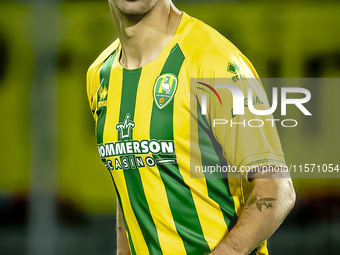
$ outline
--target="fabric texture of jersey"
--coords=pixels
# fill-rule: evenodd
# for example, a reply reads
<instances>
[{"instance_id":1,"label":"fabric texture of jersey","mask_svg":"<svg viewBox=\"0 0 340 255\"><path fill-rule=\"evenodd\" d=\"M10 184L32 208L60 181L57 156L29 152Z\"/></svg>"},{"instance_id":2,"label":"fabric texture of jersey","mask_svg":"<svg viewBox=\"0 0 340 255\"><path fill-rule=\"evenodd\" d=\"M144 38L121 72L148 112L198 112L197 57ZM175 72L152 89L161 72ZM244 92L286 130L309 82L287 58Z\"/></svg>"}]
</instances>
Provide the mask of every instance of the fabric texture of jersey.
<instances>
[{"instance_id":1,"label":"fabric texture of jersey","mask_svg":"<svg viewBox=\"0 0 340 255\"><path fill-rule=\"evenodd\" d=\"M242 91L246 91L248 87L252 87L261 104L260 108L268 105L265 93L254 69L250 63L235 46L213 29L202 22L183 13L181 21L174 36L160 54L157 59L140 68L131 70L122 67L119 62L121 47L119 39L107 48L90 67L87 76L87 94L96 125L96 132L99 155L112 177L122 211L130 248L132 254L143 255L151 254L192 255L209 254L228 231L234 227L252 188L252 183L248 181L246 173L239 171L231 178L210 178L206 172L197 177L191 175L193 164L202 165L214 164L235 166L240 170L241 166L272 165L284 164L284 159L276 129L266 127L252 128L239 125L233 128L221 125L214 126L212 122L216 116L241 122L243 119L268 118L268 116L255 116L246 107L244 116L233 116L231 94L220 89L218 92L223 102L223 107L208 98L207 114L203 116L200 111L201 96L204 91L191 84L191 78L211 80L212 87L216 78L230 78ZM251 254L268 254L265 240ZM191 105L194 100L196 107Z\"/></svg>"}]
</instances>

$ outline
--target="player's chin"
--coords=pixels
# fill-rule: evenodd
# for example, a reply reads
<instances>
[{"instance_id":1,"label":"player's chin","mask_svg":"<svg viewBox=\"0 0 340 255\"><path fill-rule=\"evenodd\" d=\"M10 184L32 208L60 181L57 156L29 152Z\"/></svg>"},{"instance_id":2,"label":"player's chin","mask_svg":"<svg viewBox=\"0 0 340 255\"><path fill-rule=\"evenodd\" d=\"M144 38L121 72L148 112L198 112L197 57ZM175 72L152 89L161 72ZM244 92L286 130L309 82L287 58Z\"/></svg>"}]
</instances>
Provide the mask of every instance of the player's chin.
<instances>
[{"instance_id":1,"label":"player's chin","mask_svg":"<svg viewBox=\"0 0 340 255\"><path fill-rule=\"evenodd\" d=\"M157 1L143 0L124 0L118 7L121 12L126 15L137 16L144 15L151 11Z\"/></svg>"}]
</instances>

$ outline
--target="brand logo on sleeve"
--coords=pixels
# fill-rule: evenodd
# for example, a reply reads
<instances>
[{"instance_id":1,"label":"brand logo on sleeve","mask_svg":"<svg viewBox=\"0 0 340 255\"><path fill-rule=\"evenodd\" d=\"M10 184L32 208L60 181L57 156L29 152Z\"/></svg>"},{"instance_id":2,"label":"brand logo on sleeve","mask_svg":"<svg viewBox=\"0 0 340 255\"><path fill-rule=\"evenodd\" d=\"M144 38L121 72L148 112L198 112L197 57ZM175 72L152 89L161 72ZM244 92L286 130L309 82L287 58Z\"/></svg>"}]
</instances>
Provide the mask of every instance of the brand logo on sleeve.
<instances>
[{"instance_id":1,"label":"brand logo on sleeve","mask_svg":"<svg viewBox=\"0 0 340 255\"><path fill-rule=\"evenodd\" d=\"M233 63L229 62L227 67L227 71L235 75L232 78L233 82L236 82L240 80L245 80L246 78L246 76L245 75L241 73L241 70L239 66L234 62Z\"/></svg>"},{"instance_id":2,"label":"brand logo on sleeve","mask_svg":"<svg viewBox=\"0 0 340 255\"><path fill-rule=\"evenodd\" d=\"M227 71L231 73L236 74L240 71L240 67L234 62L233 63L229 62L227 67Z\"/></svg>"}]
</instances>

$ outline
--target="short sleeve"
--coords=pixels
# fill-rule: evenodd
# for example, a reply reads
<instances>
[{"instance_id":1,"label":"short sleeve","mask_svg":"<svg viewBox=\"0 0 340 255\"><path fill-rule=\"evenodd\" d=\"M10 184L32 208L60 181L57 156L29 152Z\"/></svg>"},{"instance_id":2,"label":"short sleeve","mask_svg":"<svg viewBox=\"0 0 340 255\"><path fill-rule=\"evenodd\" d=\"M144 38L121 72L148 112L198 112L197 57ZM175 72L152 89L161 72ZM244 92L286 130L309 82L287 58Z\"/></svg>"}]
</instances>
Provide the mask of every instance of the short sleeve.
<instances>
[{"instance_id":1,"label":"short sleeve","mask_svg":"<svg viewBox=\"0 0 340 255\"><path fill-rule=\"evenodd\" d=\"M96 108L97 110L97 91L100 85L99 79L99 73L98 68L95 68L92 66L88 69L87 74L86 85L87 95L88 101L90 106L91 112L95 120L97 119Z\"/></svg>"},{"instance_id":2,"label":"short sleeve","mask_svg":"<svg viewBox=\"0 0 340 255\"><path fill-rule=\"evenodd\" d=\"M89 68L87 72L86 79L86 87L88 100L91 110L93 116L96 122L97 116L96 112L97 108L97 102L98 90L100 86L100 69L103 63L117 48L119 44L119 40L117 38L110 46L106 48L92 64Z\"/></svg>"},{"instance_id":3,"label":"short sleeve","mask_svg":"<svg viewBox=\"0 0 340 255\"><path fill-rule=\"evenodd\" d=\"M244 94L244 115L233 115L233 95L229 89L225 88L216 88L217 93L221 99L221 103L210 100L207 101L207 118L211 126L212 131L216 139L222 146L224 156L229 164L236 167L239 172L246 178L251 167L260 166L285 166L285 162L280 141L274 120L272 115L256 115L250 111L249 106L251 104L258 110L265 110L270 108L267 97L260 80L255 70L251 64L240 52L237 59L230 63L225 76L230 78L224 80L225 82L238 88ZM252 98L248 98L248 88L252 88ZM223 80L215 79L214 87Z\"/></svg>"}]
</instances>

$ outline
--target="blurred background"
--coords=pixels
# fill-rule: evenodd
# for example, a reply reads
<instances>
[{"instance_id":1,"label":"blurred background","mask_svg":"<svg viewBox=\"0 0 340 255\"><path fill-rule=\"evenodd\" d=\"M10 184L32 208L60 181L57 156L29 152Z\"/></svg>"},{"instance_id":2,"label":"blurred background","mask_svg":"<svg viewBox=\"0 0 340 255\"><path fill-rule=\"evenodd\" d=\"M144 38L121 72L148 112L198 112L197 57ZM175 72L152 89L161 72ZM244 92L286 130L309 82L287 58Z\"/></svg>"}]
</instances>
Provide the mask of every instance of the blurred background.
<instances>
[{"instance_id":1,"label":"blurred background","mask_svg":"<svg viewBox=\"0 0 340 255\"><path fill-rule=\"evenodd\" d=\"M94 124L86 98L85 81L87 68L96 58L117 36L107 1L45 0L0 1L0 104L1 114L0 137L0 254L8 255L27 254L37 255L100 254L115 254L115 193L111 178L99 159L94 133ZM173 0L180 9L212 26L230 40L249 58L262 78L340 78L340 1L319 1L261 0L253 1ZM272 255L291 254L340 254L340 178L293 178L297 195L296 206L281 227L269 240L269 250ZM332 79L332 87L316 85L309 87L314 100L310 107L313 117L299 119L299 127L292 129L278 128L286 158L287 164L339 164L340 90L338 79Z\"/></svg>"}]
</instances>

